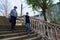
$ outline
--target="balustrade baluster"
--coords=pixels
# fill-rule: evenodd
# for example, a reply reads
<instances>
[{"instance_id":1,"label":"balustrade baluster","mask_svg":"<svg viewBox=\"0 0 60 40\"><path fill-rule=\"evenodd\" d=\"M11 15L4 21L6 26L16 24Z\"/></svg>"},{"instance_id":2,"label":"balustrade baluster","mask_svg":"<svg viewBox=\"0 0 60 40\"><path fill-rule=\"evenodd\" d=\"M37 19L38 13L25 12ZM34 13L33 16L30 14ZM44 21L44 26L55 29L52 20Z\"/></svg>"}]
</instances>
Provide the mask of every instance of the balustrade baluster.
<instances>
[{"instance_id":1,"label":"balustrade baluster","mask_svg":"<svg viewBox=\"0 0 60 40\"><path fill-rule=\"evenodd\" d=\"M57 28L56 29L56 39L58 40Z\"/></svg>"},{"instance_id":2,"label":"balustrade baluster","mask_svg":"<svg viewBox=\"0 0 60 40\"><path fill-rule=\"evenodd\" d=\"M56 33L57 31L55 26L54 31L54 40L57 40L57 36Z\"/></svg>"},{"instance_id":3,"label":"balustrade baluster","mask_svg":"<svg viewBox=\"0 0 60 40\"><path fill-rule=\"evenodd\" d=\"M43 24L44 30L44 38L46 35L45 34L46 32L45 27L45 23Z\"/></svg>"},{"instance_id":4,"label":"balustrade baluster","mask_svg":"<svg viewBox=\"0 0 60 40\"><path fill-rule=\"evenodd\" d=\"M53 34L52 25L51 28L51 39L53 40Z\"/></svg>"},{"instance_id":5,"label":"balustrade baluster","mask_svg":"<svg viewBox=\"0 0 60 40\"><path fill-rule=\"evenodd\" d=\"M52 30L51 25L48 25L48 38L51 40L52 40L51 36L52 37L51 35L51 30L52 32L51 28Z\"/></svg>"},{"instance_id":6,"label":"balustrade baluster","mask_svg":"<svg viewBox=\"0 0 60 40\"><path fill-rule=\"evenodd\" d=\"M33 20L32 19L30 20L31 26L31 30L34 31Z\"/></svg>"},{"instance_id":7,"label":"balustrade baluster","mask_svg":"<svg viewBox=\"0 0 60 40\"><path fill-rule=\"evenodd\" d=\"M47 37L49 37L49 33L48 24L46 24L47 30Z\"/></svg>"},{"instance_id":8,"label":"balustrade baluster","mask_svg":"<svg viewBox=\"0 0 60 40\"><path fill-rule=\"evenodd\" d=\"M57 27L58 25L51 23L49 23L45 21L35 18L31 18L31 29L32 27L35 32L40 32L40 35L42 35L46 37L46 36L49 37L50 40L58 40L57 33ZM60 26L60 25L59 24L59 26ZM49 30L49 28L50 28L50 29Z\"/></svg>"}]
</instances>

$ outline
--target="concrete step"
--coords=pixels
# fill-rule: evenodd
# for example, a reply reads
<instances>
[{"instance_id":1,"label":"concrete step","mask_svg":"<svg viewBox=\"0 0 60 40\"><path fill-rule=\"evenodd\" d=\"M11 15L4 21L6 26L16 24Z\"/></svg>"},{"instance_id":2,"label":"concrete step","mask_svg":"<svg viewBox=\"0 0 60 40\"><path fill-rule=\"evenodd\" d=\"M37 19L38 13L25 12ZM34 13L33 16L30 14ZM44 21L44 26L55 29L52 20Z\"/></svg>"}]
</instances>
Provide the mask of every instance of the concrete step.
<instances>
[{"instance_id":1,"label":"concrete step","mask_svg":"<svg viewBox=\"0 0 60 40\"><path fill-rule=\"evenodd\" d=\"M0 31L5 31L3 30L8 31L12 29L10 28L11 29L8 28L0 28Z\"/></svg>"},{"instance_id":2,"label":"concrete step","mask_svg":"<svg viewBox=\"0 0 60 40\"><path fill-rule=\"evenodd\" d=\"M20 38L12 39L10 40L24 40L36 37L36 34L28 34L25 36Z\"/></svg>"},{"instance_id":3,"label":"concrete step","mask_svg":"<svg viewBox=\"0 0 60 40\"><path fill-rule=\"evenodd\" d=\"M6 26L2 27L1 25L0 30L1 31L8 31L12 28L10 27L6 27L8 26L4 27ZM26 30L26 27L22 26L17 26L16 25L15 30Z\"/></svg>"},{"instance_id":4,"label":"concrete step","mask_svg":"<svg viewBox=\"0 0 60 40\"><path fill-rule=\"evenodd\" d=\"M35 37L35 35L33 34L27 35L29 34L24 34L26 35L20 35L16 36L8 37L1 39L0 40L25 40L26 39Z\"/></svg>"},{"instance_id":5,"label":"concrete step","mask_svg":"<svg viewBox=\"0 0 60 40\"><path fill-rule=\"evenodd\" d=\"M33 37L25 39L26 40L42 40L40 39L36 39L40 37L37 36L35 37Z\"/></svg>"},{"instance_id":6,"label":"concrete step","mask_svg":"<svg viewBox=\"0 0 60 40\"><path fill-rule=\"evenodd\" d=\"M15 33L26 32L25 30L17 30L13 32L11 31L0 31L0 35L5 34Z\"/></svg>"},{"instance_id":7,"label":"concrete step","mask_svg":"<svg viewBox=\"0 0 60 40\"><path fill-rule=\"evenodd\" d=\"M25 37L29 35L26 32L10 32L10 31L8 31L2 34L0 34L0 40L4 40L4 39L11 39L14 38L15 39L15 38L20 38L21 36L24 36L24 38L28 38L28 37ZM33 32L31 32L30 34L33 34ZM30 36L31 38L32 36ZM21 39L23 39L22 37ZM8 32L8 33L7 33ZM25 35L25 36L24 35Z\"/></svg>"},{"instance_id":8,"label":"concrete step","mask_svg":"<svg viewBox=\"0 0 60 40\"><path fill-rule=\"evenodd\" d=\"M26 35L26 32L22 32L20 33L14 33L4 34L0 35L0 39L9 38L10 37L14 37L24 35Z\"/></svg>"},{"instance_id":9,"label":"concrete step","mask_svg":"<svg viewBox=\"0 0 60 40\"><path fill-rule=\"evenodd\" d=\"M7 25L7 26L2 25L4 26L0 26L0 29L8 29L12 27ZM27 28L24 26L17 26L14 28Z\"/></svg>"},{"instance_id":10,"label":"concrete step","mask_svg":"<svg viewBox=\"0 0 60 40\"><path fill-rule=\"evenodd\" d=\"M46 38L38 37L36 38L32 40L48 40Z\"/></svg>"},{"instance_id":11,"label":"concrete step","mask_svg":"<svg viewBox=\"0 0 60 40\"><path fill-rule=\"evenodd\" d=\"M12 29L0 29L0 31L10 31ZM26 30L26 28L18 28L20 29L16 28L14 29L17 30Z\"/></svg>"}]
</instances>

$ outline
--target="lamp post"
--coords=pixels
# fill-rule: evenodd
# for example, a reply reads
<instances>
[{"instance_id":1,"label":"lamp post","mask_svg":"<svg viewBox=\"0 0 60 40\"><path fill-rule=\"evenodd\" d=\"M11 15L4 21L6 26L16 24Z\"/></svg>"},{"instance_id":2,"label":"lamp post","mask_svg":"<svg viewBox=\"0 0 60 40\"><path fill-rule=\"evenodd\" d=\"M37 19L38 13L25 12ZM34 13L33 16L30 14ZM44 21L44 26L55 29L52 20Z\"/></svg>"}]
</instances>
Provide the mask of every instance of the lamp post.
<instances>
[{"instance_id":1,"label":"lamp post","mask_svg":"<svg viewBox=\"0 0 60 40\"><path fill-rule=\"evenodd\" d=\"M22 16L23 6L22 2L24 1L20 0L21 6L20 16Z\"/></svg>"},{"instance_id":2,"label":"lamp post","mask_svg":"<svg viewBox=\"0 0 60 40\"><path fill-rule=\"evenodd\" d=\"M23 4L21 4L21 17L22 15L22 9L23 11L22 7L23 9Z\"/></svg>"}]
</instances>

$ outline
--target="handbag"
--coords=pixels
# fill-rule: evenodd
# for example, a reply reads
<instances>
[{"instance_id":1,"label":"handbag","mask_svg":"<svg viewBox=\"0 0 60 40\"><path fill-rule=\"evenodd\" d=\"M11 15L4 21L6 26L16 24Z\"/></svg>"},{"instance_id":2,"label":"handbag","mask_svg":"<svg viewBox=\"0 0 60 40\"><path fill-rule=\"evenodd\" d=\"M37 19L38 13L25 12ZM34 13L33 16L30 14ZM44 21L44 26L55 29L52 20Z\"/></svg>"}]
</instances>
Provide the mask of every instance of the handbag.
<instances>
[{"instance_id":1,"label":"handbag","mask_svg":"<svg viewBox=\"0 0 60 40\"><path fill-rule=\"evenodd\" d=\"M9 22L11 22L11 17L9 17Z\"/></svg>"}]
</instances>

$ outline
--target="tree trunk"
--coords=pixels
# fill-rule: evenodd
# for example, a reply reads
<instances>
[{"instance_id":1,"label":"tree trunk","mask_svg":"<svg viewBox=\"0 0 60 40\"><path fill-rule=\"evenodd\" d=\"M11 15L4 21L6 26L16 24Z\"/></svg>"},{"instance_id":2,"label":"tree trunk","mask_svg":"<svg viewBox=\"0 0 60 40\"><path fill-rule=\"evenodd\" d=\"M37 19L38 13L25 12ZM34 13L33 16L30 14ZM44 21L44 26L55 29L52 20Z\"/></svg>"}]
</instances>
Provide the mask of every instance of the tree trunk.
<instances>
[{"instance_id":1,"label":"tree trunk","mask_svg":"<svg viewBox=\"0 0 60 40\"><path fill-rule=\"evenodd\" d=\"M45 21L47 21L46 14L45 14L47 6L46 4L46 0L43 1L43 5L42 10L44 11L42 11L44 18Z\"/></svg>"},{"instance_id":2,"label":"tree trunk","mask_svg":"<svg viewBox=\"0 0 60 40\"><path fill-rule=\"evenodd\" d=\"M44 8L42 12L43 14L45 22L46 20L47 22L46 13L45 15L46 10ZM47 25L45 25L45 29L47 29ZM47 31L46 32L46 36L48 36Z\"/></svg>"},{"instance_id":3,"label":"tree trunk","mask_svg":"<svg viewBox=\"0 0 60 40\"><path fill-rule=\"evenodd\" d=\"M44 18L44 20L47 21L46 14L45 15L46 10L44 10L42 11Z\"/></svg>"}]
</instances>

